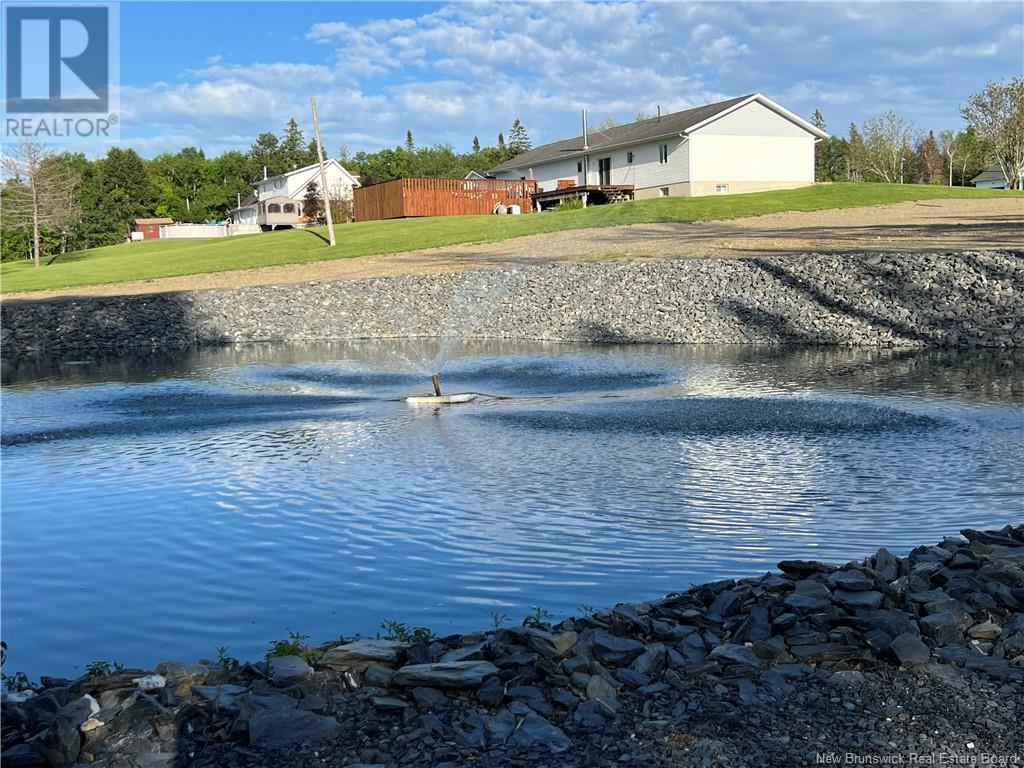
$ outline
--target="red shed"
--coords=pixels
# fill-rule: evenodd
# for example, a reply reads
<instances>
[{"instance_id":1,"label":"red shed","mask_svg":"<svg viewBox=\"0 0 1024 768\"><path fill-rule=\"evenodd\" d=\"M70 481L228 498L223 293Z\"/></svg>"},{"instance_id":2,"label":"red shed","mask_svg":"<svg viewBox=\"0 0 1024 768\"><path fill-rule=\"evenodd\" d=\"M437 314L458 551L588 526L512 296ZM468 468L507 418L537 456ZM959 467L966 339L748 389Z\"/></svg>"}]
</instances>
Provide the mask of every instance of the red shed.
<instances>
[{"instance_id":1,"label":"red shed","mask_svg":"<svg viewBox=\"0 0 1024 768\"><path fill-rule=\"evenodd\" d=\"M157 239L160 237L160 225L171 224L175 222L170 218L163 217L159 218L139 218L134 221L134 232L141 232L144 240Z\"/></svg>"}]
</instances>

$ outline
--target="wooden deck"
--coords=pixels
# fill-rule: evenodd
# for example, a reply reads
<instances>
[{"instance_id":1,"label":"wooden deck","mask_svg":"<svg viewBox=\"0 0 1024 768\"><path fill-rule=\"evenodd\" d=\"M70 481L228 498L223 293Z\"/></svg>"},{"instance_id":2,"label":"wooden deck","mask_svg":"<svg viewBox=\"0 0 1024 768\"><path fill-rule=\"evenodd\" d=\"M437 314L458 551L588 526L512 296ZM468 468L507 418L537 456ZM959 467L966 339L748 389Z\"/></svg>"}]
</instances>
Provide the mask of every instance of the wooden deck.
<instances>
[{"instance_id":1,"label":"wooden deck","mask_svg":"<svg viewBox=\"0 0 1024 768\"><path fill-rule=\"evenodd\" d=\"M582 199L585 206L591 204L601 204L633 200L634 185L586 185L584 186L562 186L554 190L536 192L532 196L534 208L538 211L555 206L567 199Z\"/></svg>"}]
</instances>

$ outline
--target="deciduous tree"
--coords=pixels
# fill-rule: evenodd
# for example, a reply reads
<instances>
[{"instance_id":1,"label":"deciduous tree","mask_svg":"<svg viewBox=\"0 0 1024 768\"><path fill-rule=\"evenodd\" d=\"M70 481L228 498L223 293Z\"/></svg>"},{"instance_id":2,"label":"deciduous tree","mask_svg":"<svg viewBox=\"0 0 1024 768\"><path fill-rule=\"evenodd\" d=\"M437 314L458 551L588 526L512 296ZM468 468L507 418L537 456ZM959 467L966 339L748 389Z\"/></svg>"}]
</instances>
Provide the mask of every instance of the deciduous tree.
<instances>
[{"instance_id":1,"label":"deciduous tree","mask_svg":"<svg viewBox=\"0 0 1024 768\"><path fill-rule=\"evenodd\" d=\"M42 242L48 233L56 233L65 244L68 235L77 224L81 214L78 198L78 190L82 180L73 166L31 139L25 138L6 152L0 159L0 164L8 177L4 187L4 225L9 229L30 233L32 258L37 269L41 264Z\"/></svg>"},{"instance_id":2,"label":"deciduous tree","mask_svg":"<svg viewBox=\"0 0 1024 768\"><path fill-rule=\"evenodd\" d=\"M980 138L987 142L1011 189L1021 188L1021 174L1024 167L1024 77L1017 76L1005 81L990 81L984 89L972 95L960 109L961 115L970 127L974 128Z\"/></svg>"}]
</instances>

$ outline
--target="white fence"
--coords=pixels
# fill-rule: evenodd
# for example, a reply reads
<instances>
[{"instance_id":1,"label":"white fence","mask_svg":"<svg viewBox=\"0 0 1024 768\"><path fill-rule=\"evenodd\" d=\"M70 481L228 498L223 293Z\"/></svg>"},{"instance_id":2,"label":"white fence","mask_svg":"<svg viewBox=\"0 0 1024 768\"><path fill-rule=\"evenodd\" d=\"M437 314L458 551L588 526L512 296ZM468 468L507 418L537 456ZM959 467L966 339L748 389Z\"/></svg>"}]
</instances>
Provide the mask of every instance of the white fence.
<instances>
[{"instance_id":1,"label":"white fence","mask_svg":"<svg viewBox=\"0 0 1024 768\"><path fill-rule=\"evenodd\" d=\"M160 226L160 239L198 239L222 237L244 234L253 234L260 233L261 229L258 225L252 224L174 224Z\"/></svg>"}]
</instances>

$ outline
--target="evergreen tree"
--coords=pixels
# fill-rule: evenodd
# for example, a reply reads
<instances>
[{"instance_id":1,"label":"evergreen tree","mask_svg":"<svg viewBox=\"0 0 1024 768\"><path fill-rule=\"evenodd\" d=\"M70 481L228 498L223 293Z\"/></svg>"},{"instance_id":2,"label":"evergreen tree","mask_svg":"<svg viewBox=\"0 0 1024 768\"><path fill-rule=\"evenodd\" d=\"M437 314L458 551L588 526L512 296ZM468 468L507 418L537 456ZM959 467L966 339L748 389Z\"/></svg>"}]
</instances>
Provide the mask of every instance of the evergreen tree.
<instances>
[{"instance_id":1,"label":"evergreen tree","mask_svg":"<svg viewBox=\"0 0 1024 768\"><path fill-rule=\"evenodd\" d=\"M410 153L414 152L415 146L413 136L411 129L408 128L405 141L405 147L406 151Z\"/></svg>"},{"instance_id":2,"label":"evergreen tree","mask_svg":"<svg viewBox=\"0 0 1024 768\"><path fill-rule=\"evenodd\" d=\"M265 132L258 135L256 140L251 146L249 153L252 180L263 178L265 172L267 176L275 176L287 170L282 156L279 139L273 132Z\"/></svg>"},{"instance_id":3,"label":"evergreen tree","mask_svg":"<svg viewBox=\"0 0 1024 768\"><path fill-rule=\"evenodd\" d=\"M497 148L502 155L506 155L508 151L508 148L506 144L505 138L502 132L499 132L497 139Z\"/></svg>"},{"instance_id":4,"label":"evergreen tree","mask_svg":"<svg viewBox=\"0 0 1024 768\"><path fill-rule=\"evenodd\" d=\"M918 181L925 184L942 183L944 174L944 166L943 157L940 151L933 131L929 131L928 135L919 141L915 149L914 162Z\"/></svg>"},{"instance_id":5,"label":"evergreen tree","mask_svg":"<svg viewBox=\"0 0 1024 768\"><path fill-rule=\"evenodd\" d=\"M830 144L826 139L815 143L815 181L824 181L829 180L829 164ZM821 130L826 130L826 122L820 110L816 109L813 114L811 120L812 124Z\"/></svg>"},{"instance_id":6,"label":"evergreen tree","mask_svg":"<svg viewBox=\"0 0 1024 768\"><path fill-rule=\"evenodd\" d=\"M532 145L528 133L518 117L516 118L511 129L508 147L509 152L514 156L528 151Z\"/></svg>"},{"instance_id":7,"label":"evergreen tree","mask_svg":"<svg viewBox=\"0 0 1024 768\"><path fill-rule=\"evenodd\" d=\"M306 193L303 200L303 215L304 219L311 222L322 223L326 222L325 208L324 210L323 199L320 193L319 187L316 181L310 181L307 186Z\"/></svg>"},{"instance_id":8,"label":"evergreen tree","mask_svg":"<svg viewBox=\"0 0 1024 768\"><path fill-rule=\"evenodd\" d=\"M311 142L307 143L302 132L295 119L291 118L286 126L279 148L280 159L283 169L277 173L290 171L310 164L311 151L315 156L315 145Z\"/></svg>"},{"instance_id":9,"label":"evergreen tree","mask_svg":"<svg viewBox=\"0 0 1024 768\"><path fill-rule=\"evenodd\" d=\"M856 181L863 181L864 157L865 150L863 141L861 137L859 129L855 123L851 122L849 128L848 149L846 167L846 174L847 180Z\"/></svg>"},{"instance_id":10,"label":"evergreen tree","mask_svg":"<svg viewBox=\"0 0 1024 768\"><path fill-rule=\"evenodd\" d=\"M477 136L473 136L472 153L475 155L480 153L481 149L479 138Z\"/></svg>"}]
</instances>

